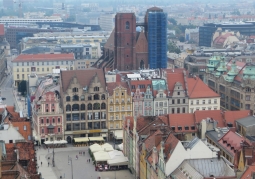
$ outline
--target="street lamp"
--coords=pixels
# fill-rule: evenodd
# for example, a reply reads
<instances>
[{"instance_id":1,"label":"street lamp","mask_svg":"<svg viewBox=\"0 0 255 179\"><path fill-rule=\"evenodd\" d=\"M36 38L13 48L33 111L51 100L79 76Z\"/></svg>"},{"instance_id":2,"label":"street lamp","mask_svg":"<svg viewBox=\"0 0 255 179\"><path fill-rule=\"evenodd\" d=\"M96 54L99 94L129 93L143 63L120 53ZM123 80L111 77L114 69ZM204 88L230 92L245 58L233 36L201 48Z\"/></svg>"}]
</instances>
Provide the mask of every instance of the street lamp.
<instances>
[{"instance_id":1,"label":"street lamp","mask_svg":"<svg viewBox=\"0 0 255 179\"><path fill-rule=\"evenodd\" d=\"M55 167L55 159L54 161L55 157L54 147L55 149L54 144L54 139L53 142L53 155L52 162L52 166ZM49 134L49 136L53 136L55 134Z\"/></svg>"},{"instance_id":2,"label":"street lamp","mask_svg":"<svg viewBox=\"0 0 255 179\"><path fill-rule=\"evenodd\" d=\"M68 165L71 164L71 165L72 179L73 179L73 169L72 158L68 156Z\"/></svg>"}]
</instances>

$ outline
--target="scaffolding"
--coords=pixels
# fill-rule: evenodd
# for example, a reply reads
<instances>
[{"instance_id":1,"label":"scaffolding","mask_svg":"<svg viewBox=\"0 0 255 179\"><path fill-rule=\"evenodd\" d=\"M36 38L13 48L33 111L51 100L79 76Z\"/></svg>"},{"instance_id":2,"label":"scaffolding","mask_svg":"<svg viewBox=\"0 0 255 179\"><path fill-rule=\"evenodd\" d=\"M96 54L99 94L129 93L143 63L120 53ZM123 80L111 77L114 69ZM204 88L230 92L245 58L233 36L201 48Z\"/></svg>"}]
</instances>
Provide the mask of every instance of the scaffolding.
<instances>
[{"instance_id":1,"label":"scaffolding","mask_svg":"<svg viewBox=\"0 0 255 179\"><path fill-rule=\"evenodd\" d=\"M162 68L167 68L167 14L163 12L149 12L148 15L148 38L149 58L149 64L151 69Z\"/></svg>"}]
</instances>

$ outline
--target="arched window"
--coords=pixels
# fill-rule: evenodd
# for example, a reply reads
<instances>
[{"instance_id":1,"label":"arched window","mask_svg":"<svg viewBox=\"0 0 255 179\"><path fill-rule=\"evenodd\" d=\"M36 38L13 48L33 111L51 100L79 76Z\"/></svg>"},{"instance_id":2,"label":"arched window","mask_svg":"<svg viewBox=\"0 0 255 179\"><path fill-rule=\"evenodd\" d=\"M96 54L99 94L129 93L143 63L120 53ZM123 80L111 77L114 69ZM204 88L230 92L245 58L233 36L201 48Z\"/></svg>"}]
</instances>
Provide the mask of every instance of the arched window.
<instances>
[{"instance_id":1,"label":"arched window","mask_svg":"<svg viewBox=\"0 0 255 179\"><path fill-rule=\"evenodd\" d=\"M92 96L90 94L88 97L88 100L92 100Z\"/></svg>"},{"instance_id":2,"label":"arched window","mask_svg":"<svg viewBox=\"0 0 255 179\"><path fill-rule=\"evenodd\" d=\"M99 91L99 87L94 87L94 91Z\"/></svg>"},{"instance_id":3,"label":"arched window","mask_svg":"<svg viewBox=\"0 0 255 179\"><path fill-rule=\"evenodd\" d=\"M100 108L100 104L98 103L94 103L93 106L93 110L99 110Z\"/></svg>"},{"instance_id":4,"label":"arched window","mask_svg":"<svg viewBox=\"0 0 255 179\"><path fill-rule=\"evenodd\" d=\"M74 92L78 92L78 87L77 89L76 87L71 90Z\"/></svg>"},{"instance_id":5,"label":"arched window","mask_svg":"<svg viewBox=\"0 0 255 179\"><path fill-rule=\"evenodd\" d=\"M83 95L82 94L80 98L82 102L83 101L85 100L85 96Z\"/></svg>"},{"instance_id":6,"label":"arched window","mask_svg":"<svg viewBox=\"0 0 255 179\"><path fill-rule=\"evenodd\" d=\"M128 20L126 23L126 27L125 25L126 29L130 29L130 24Z\"/></svg>"},{"instance_id":7,"label":"arched window","mask_svg":"<svg viewBox=\"0 0 255 179\"><path fill-rule=\"evenodd\" d=\"M71 105L69 104L67 105L66 106L66 111L71 111Z\"/></svg>"},{"instance_id":8,"label":"arched window","mask_svg":"<svg viewBox=\"0 0 255 179\"><path fill-rule=\"evenodd\" d=\"M79 111L79 105L77 104L73 104L72 107L72 111Z\"/></svg>"},{"instance_id":9,"label":"arched window","mask_svg":"<svg viewBox=\"0 0 255 179\"><path fill-rule=\"evenodd\" d=\"M70 96L66 96L66 101L70 101Z\"/></svg>"},{"instance_id":10,"label":"arched window","mask_svg":"<svg viewBox=\"0 0 255 179\"><path fill-rule=\"evenodd\" d=\"M92 104L90 102L87 107L89 109L87 110L92 110Z\"/></svg>"},{"instance_id":11,"label":"arched window","mask_svg":"<svg viewBox=\"0 0 255 179\"><path fill-rule=\"evenodd\" d=\"M94 95L94 100L99 100L99 95L97 94Z\"/></svg>"},{"instance_id":12,"label":"arched window","mask_svg":"<svg viewBox=\"0 0 255 179\"><path fill-rule=\"evenodd\" d=\"M101 100L105 100L105 96L104 93L101 97Z\"/></svg>"},{"instance_id":13,"label":"arched window","mask_svg":"<svg viewBox=\"0 0 255 179\"><path fill-rule=\"evenodd\" d=\"M81 110L85 110L85 104L81 104Z\"/></svg>"},{"instance_id":14,"label":"arched window","mask_svg":"<svg viewBox=\"0 0 255 179\"><path fill-rule=\"evenodd\" d=\"M101 104L101 109L106 109L106 104L104 103Z\"/></svg>"},{"instance_id":15,"label":"arched window","mask_svg":"<svg viewBox=\"0 0 255 179\"><path fill-rule=\"evenodd\" d=\"M72 101L79 101L79 96L78 95L74 95L72 98Z\"/></svg>"},{"instance_id":16,"label":"arched window","mask_svg":"<svg viewBox=\"0 0 255 179\"><path fill-rule=\"evenodd\" d=\"M55 123L55 119L53 117L52 119L52 123Z\"/></svg>"}]
</instances>

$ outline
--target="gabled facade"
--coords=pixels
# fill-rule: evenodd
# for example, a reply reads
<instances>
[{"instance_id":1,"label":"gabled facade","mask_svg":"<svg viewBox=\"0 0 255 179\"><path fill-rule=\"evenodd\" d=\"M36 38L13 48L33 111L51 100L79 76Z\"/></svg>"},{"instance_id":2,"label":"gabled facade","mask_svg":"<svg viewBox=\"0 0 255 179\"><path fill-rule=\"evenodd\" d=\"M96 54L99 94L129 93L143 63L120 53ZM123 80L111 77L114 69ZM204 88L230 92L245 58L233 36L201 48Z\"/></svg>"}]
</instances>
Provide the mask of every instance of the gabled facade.
<instances>
[{"instance_id":1,"label":"gabled facade","mask_svg":"<svg viewBox=\"0 0 255 179\"><path fill-rule=\"evenodd\" d=\"M167 90L166 83L164 79L154 79L156 80L152 80L152 86L154 98L154 115L158 116L159 115L168 114L168 100L166 92Z\"/></svg>"},{"instance_id":2,"label":"gabled facade","mask_svg":"<svg viewBox=\"0 0 255 179\"><path fill-rule=\"evenodd\" d=\"M188 101L189 99L187 89L187 80L186 71L183 69L174 69L172 70L167 70L163 71L163 79L164 77L167 81L168 92L169 104L168 112L169 114L180 113L187 113L188 111Z\"/></svg>"},{"instance_id":3,"label":"gabled facade","mask_svg":"<svg viewBox=\"0 0 255 179\"><path fill-rule=\"evenodd\" d=\"M109 92L108 101L108 120L108 124L107 124L110 134L110 139L114 132L115 130L119 130L122 129L123 124L123 120L124 120L126 116L131 116L133 115L132 106L132 99L129 87L128 88L127 83L123 82L117 82L115 83L109 83L107 84L108 94Z\"/></svg>"},{"instance_id":4,"label":"gabled facade","mask_svg":"<svg viewBox=\"0 0 255 179\"><path fill-rule=\"evenodd\" d=\"M60 106L60 98L59 94L51 91L49 91L44 93L38 98L34 99L33 104L33 123L35 134L37 141L43 145L44 141L49 141L60 140L64 139L64 126L63 111L61 107Z\"/></svg>"},{"instance_id":5,"label":"gabled facade","mask_svg":"<svg viewBox=\"0 0 255 179\"><path fill-rule=\"evenodd\" d=\"M107 127L107 96L105 80L103 70L100 69L96 70L91 70L61 71L61 88L62 104L64 109L65 129L65 137L68 142L71 142L74 137L84 137L101 136L106 137L108 132Z\"/></svg>"},{"instance_id":6,"label":"gabled facade","mask_svg":"<svg viewBox=\"0 0 255 179\"><path fill-rule=\"evenodd\" d=\"M154 106L154 102L152 92L150 87L149 85L146 89L146 90L143 97L143 115L146 116L153 116Z\"/></svg>"},{"instance_id":7,"label":"gabled facade","mask_svg":"<svg viewBox=\"0 0 255 179\"><path fill-rule=\"evenodd\" d=\"M139 88L138 87L133 95L133 110L134 116L144 115L143 114L144 110L143 109L143 97L142 93L141 93Z\"/></svg>"}]
</instances>

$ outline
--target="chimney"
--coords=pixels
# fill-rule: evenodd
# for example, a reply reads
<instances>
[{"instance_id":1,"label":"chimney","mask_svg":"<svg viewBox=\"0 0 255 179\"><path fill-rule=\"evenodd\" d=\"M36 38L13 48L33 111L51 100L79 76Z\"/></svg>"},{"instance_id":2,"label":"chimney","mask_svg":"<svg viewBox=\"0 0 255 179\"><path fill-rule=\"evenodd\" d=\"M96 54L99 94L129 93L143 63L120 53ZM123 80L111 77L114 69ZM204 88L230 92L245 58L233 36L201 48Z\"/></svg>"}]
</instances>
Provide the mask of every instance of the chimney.
<instances>
[{"instance_id":1,"label":"chimney","mask_svg":"<svg viewBox=\"0 0 255 179\"><path fill-rule=\"evenodd\" d=\"M155 170L156 162L157 154L157 150L155 146L153 147L152 156L153 161L152 165Z\"/></svg>"},{"instance_id":2,"label":"chimney","mask_svg":"<svg viewBox=\"0 0 255 179\"><path fill-rule=\"evenodd\" d=\"M17 161L19 161L19 149L15 149L14 151L15 151L17 157Z\"/></svg>"},{"instance_id":3,"label":"chimney","mask_svg":"<svg viewBox=\"0 0 255 179\"><path fill-rule=\"evenodd\" d=\"M217 153L218 160L220 160L221 156L221 152L219 150Z\"/></svg>"},{"instance_id":4,"label":"chimney","mask_svg":"<svg viewBox=\"0 0 255 179\"><path fill-rule=\"evenodd\" d=\"M164 145L164 141L161 141L161 148L160 152L163 157Z\"/></svg>"}]
</instances>

